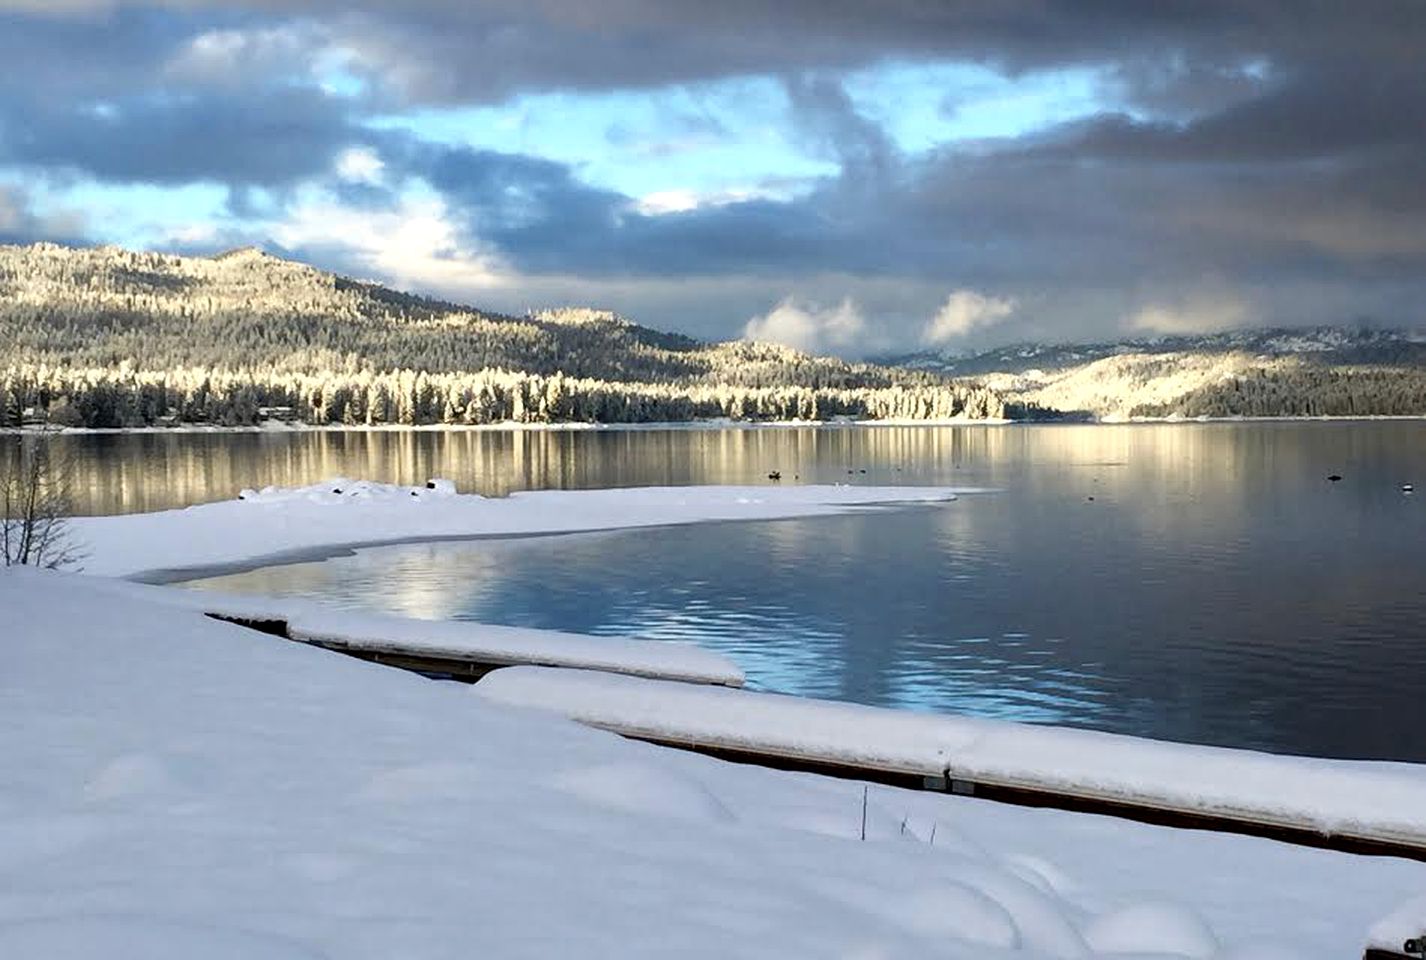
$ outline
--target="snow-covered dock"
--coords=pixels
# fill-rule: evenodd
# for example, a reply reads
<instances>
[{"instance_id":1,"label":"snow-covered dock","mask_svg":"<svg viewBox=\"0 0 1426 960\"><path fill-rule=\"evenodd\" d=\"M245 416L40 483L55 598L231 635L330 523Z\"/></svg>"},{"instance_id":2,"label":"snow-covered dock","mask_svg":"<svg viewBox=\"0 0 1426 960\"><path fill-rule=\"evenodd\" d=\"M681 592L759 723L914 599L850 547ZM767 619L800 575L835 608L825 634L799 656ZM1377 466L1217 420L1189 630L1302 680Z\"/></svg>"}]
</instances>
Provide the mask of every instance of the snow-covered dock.
<instances>
[{"instance_id":1,"label":"snow-covered dock","mask_svg":"<svg viewBox=\"0 0 1426 960\"><path fill-rule=\"evenodd\" d=\"M578 671L517 668L490 673L474 689L486 700L553 711L585 724L633 738L746 762L1037 806L1100 813L1153 823L1233 832L1346 851L1426 859L1426 769L1418 765L1287 757L1250 751L1159 742L1088 731L900 711L740 690L721 690Z\"/></svg>"},{"instance_id":2,"label":"snow-covered dock","mask_svg":"<svg viewBox=\"0 0 1426 960\"><path fill-rule=\"evenodd\" d=\"M365 660L453 679L475 681L495 669L516 665L575 668L688 683L740 687L745 679L742 671L729 659L691 644L612 637L598 637L555 631L455 621L429 621L366 613L359 614L310 604L237 597L203 597L201 608L208 616Z\"/></svg>"}]
</instances>

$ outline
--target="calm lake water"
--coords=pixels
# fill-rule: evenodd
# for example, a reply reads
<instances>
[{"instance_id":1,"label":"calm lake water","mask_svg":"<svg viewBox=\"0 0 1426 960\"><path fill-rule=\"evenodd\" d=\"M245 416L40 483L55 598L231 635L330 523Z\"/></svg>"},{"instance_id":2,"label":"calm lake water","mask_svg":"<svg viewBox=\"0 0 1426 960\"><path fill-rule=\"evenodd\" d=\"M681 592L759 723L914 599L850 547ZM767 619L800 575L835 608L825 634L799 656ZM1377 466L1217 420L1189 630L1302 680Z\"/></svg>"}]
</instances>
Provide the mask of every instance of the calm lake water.
<instances>
[{"instance_id":1,"label":"calm lake water","mask_svg":"<svg viewBox=\"0 0 1426 960\"><path fill-rule=\"evenodd\" d=\"M1426 484L1426 425L1418 422L1094 425L622 431L89 436L59 439L75 457L86 508L95 512L153 509L231 496L242 486L304 483L337 474L407 482L448 475L463 489L495 494L526 488L760 482L775 468L790 482L943 483L999 489L952 503L811 520L705 525L625 533L382 548L322 562L262 570L195 583L205 588L319 596L344 605L413 615L694 641L737 659L756 687L876 704L1087 727L1160 738L1332 756L1426 760L1426 494L1404 495L1401 483Z\"/></svg>"}]
</instances>

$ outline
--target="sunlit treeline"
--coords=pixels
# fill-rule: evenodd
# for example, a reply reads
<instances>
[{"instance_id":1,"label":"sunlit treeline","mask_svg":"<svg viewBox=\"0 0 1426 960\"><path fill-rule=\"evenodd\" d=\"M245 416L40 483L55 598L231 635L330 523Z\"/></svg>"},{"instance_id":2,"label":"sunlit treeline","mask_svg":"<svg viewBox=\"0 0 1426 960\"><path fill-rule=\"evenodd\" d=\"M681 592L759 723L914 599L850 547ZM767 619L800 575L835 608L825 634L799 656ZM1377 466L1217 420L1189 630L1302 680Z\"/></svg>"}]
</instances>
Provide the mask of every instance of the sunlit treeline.
<instances>
[{"instance_id":1,"label":"sunlit treeline","mask_svg":"<svg viewBox=\"0 0 1426 960\"><path fill-rule=\"evenodd\" d=\"M725 384L620 382L499 370L444 374L410 370L301 373L191 369L150 371L41 365L16 365L0 374L0 425L19 425L27 419L63 426L118 428L184 423L244 426L278 415L310 424L378 425L465 424L556 422L626 423L725 418L740 420L824 420L836 417L879 419L1005 418L1008 409L994 392L974 384L956 383L878 388L749 387Z\"/></svg>"},{"instance_id":2,"label":"sunlit treeline","mask_svg":"<svg viewBox=\"0 0 1426 960\"><path fill-rule=\"evenodd\" d=\"M113 248L75 249L49 244L0 248L0 366L15 363L111 368L126 363L148 370L250 370L331 376L348 383L356 372L426 371L435 375L505 370L613 383L672 383L765 388L797 386L817 390L936 386L947 379L937 374L813 357L777 344L743 342L707 343L641 326L607 311L568 308L509 316L410 295L247 250L210 258L134 252ZM630 407L649 402L624 389Z\"/></svg>"},{"instance_id":3,"label":"sunlit treeline","mask_svg":"<svg viewBox=\"0 0 1426 960\"><path fill-rule=\"evenodd\" d=\"M1345 417L1378 416L1418 416L1426 414L1426 370L1415 368L1377 367L1325 367L1296 363L1252 370L1205 385L1170 402L1140 405L1131 412L1140 416L1161 416L1176 414L1188 417L1266 416Z\"/></svg>"}]
</instances>

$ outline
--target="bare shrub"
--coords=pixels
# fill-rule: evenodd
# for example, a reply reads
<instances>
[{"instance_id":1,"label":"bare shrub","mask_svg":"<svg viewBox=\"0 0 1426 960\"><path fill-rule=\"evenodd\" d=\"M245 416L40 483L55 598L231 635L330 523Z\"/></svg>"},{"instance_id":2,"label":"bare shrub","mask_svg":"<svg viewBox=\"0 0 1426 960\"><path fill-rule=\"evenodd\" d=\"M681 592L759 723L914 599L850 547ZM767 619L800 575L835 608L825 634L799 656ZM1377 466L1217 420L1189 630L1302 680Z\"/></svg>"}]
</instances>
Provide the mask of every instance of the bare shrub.
<instances>
[{"instance_id":1,"label":"bare shrub","mask_svg":"<svg viewBox=\"0 0 1426 960\"><path fill-rule=\"evenodd\" d=\"M22 443L5 475L0 478L0 561L5 566L25 565L53 569L75 564L83 558L73 539L68 522L72 509L70 480L71 472L66 460L53 458L47 445Z\"/></svg>"}]
</instances>

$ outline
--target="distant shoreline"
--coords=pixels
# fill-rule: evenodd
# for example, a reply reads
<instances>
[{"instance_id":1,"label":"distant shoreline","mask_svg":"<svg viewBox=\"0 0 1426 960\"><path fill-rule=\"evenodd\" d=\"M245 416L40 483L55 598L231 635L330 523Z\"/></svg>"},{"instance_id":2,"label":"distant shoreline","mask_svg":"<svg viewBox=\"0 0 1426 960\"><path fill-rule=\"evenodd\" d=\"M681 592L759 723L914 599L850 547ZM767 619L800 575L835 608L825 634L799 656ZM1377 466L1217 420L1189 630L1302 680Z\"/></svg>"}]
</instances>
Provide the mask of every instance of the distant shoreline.
<instances>
[{"instance_id":1,"label":"distant shoreline","mask_svg":"<svg viewBox=\"0 0 1426 960\"><path fill-rule=\"evenodd\" d=\"M1253 423L1311 423L1426 422L1426 414L1410 415L1182 417L1136 417L1121 419L1045 419L1025 420L991 419L772 421L761 422L729 420L657 421L634 423L544 422L526 423L510 421L487 424L340 424L268 423L250 426L227 426L203 424L110 428L31 426L0 428L0 435L19 436L250 434L274 435L315 433L390 432L569 432L592 431L629 432L674 430L775 429L814 428L957 427L1085 426L1186 425Z\"/></svg>"}]
</instances>

